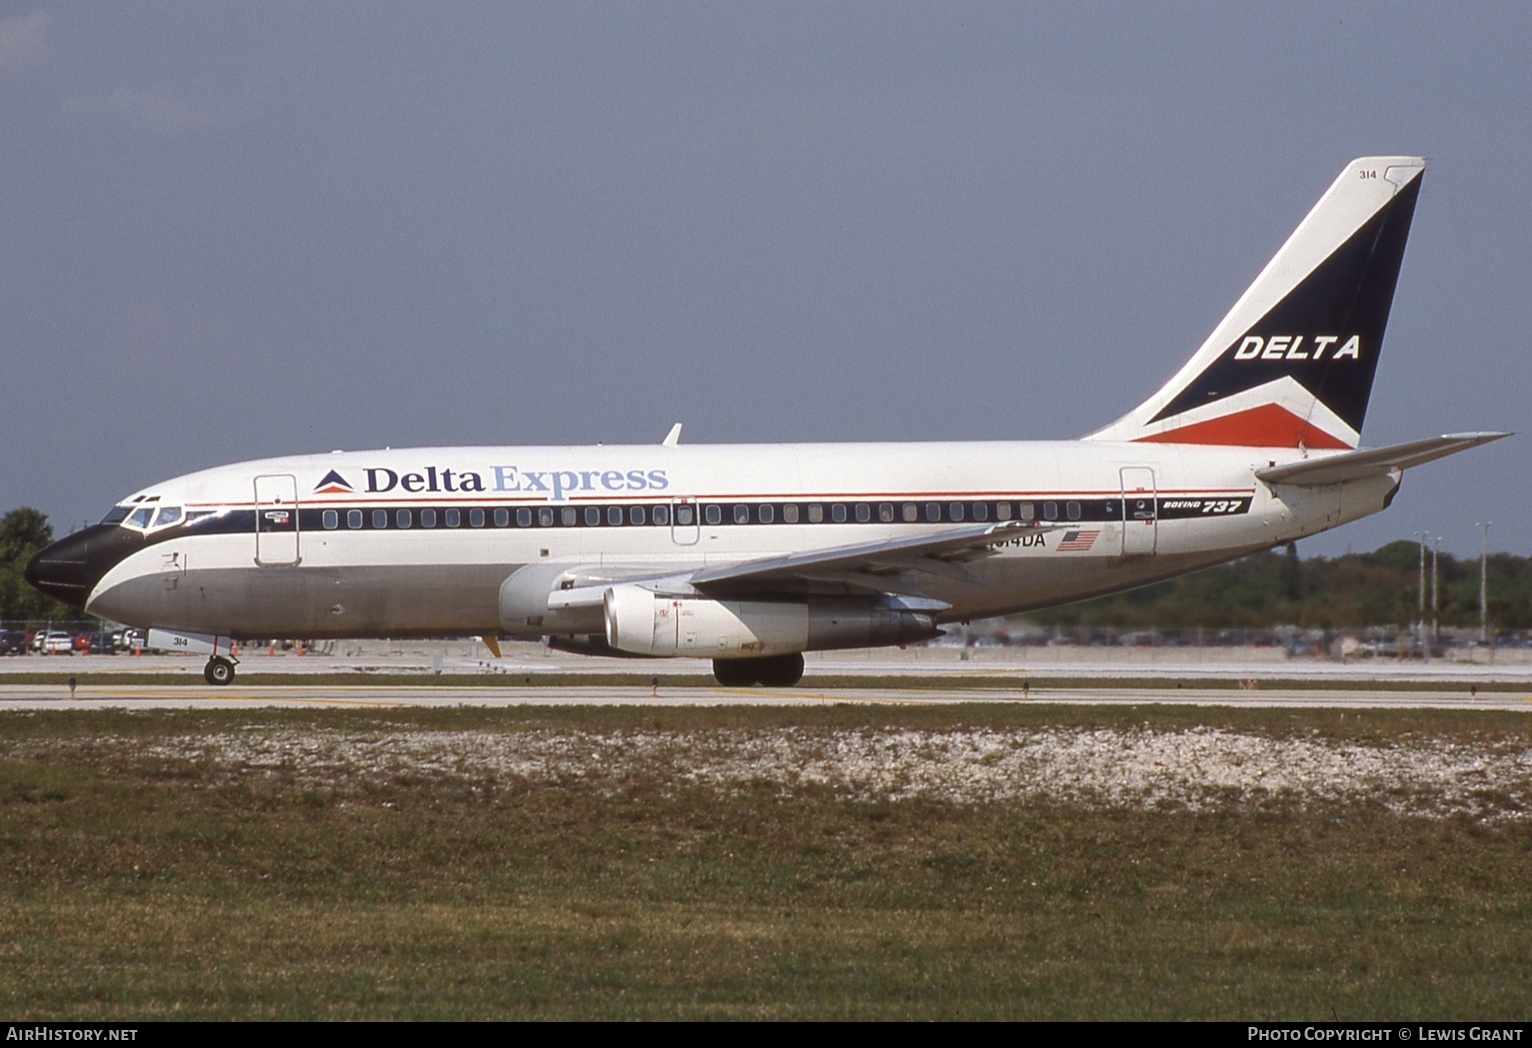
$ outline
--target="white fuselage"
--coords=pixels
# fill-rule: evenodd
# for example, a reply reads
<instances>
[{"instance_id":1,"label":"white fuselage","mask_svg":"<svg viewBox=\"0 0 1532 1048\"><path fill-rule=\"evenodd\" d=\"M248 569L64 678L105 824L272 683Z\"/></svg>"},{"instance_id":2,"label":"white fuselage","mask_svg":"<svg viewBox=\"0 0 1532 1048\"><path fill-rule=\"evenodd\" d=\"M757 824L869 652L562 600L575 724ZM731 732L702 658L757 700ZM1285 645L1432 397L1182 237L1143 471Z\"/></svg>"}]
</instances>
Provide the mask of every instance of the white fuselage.
<instances>
[{"instance_id":1,"label":"white fuselage","mask_svg":"<svg viewBox=\"0 0 1532 1048\"><path fill-rule=\"evenodd\" d=\"M353 452L268 459L205 470L148 487L118 505L130 513L117 527L140 532L142 542L105 571L88 594L87 610L122 623L233 637L355 637L499 633L530 635L601 628L597 617L546 621L503 606L500 590L510 576L528 565L566 566L590 574L657 576L1004 520L1038 523L958 567L931 566L884 587L945 603L940 621L965 620L1063 603L1155 581L1345 523L1383 508L1398 483L1397 474L1323 487L1291 488L1258 482L1253 470L1300 457L1296 450L1089 441L946 443L433 448ZM803 592L860 593L858 579L841 574L805 582Z\"/></svg>"}]
</instances>

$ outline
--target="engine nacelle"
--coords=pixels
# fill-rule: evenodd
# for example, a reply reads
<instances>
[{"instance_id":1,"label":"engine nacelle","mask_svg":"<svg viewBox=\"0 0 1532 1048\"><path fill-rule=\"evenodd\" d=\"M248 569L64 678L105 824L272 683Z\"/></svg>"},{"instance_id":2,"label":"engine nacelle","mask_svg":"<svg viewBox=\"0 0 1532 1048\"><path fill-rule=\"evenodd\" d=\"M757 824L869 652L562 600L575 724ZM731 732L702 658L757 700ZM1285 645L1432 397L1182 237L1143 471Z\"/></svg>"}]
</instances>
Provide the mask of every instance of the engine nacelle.
<instances>
[{"instance_id":1,"label":"engine nacelle","mask_svg":"<svg viewBox=\"0 0 1532 1048\"><path fill-rule=\"evenodd\" d=\"M775 603L748 601L719 601L690 597L662 596L635 584L609 588L604 600L607 641L613 648L641 655L723 657L774 655L805 651L808 643L808 605L803 603Z\"/></svg>"},{"instance_id":2,"label":"engine nacelle","mask_svg":"<svg viewBox=\"0 0 1532 1048\"><path fill-rule=\"evenodd\" d=\"M602 631L602 606L564 608L550 606L550 595L570 582L574 573L566 564L535 563L519 569L503 582L499 592L498 609L501 629L508 635L526 637L553 635L598 634Z\"/></svg>"},{"instance_id":3,"label":"engine nacelle","mask_svg":"<svg viewBox=\"0 0 1532 1048\"><path fill-rule=\"evenodd\" d=\"M720 600L689 596L666 596L637 585L619 585L606 590L604 605L607 643L614 649L640 655L739 658L770 656L817 650L888 645L928 639L939 634L932 611L910 609L889 601L834 599L791 601Z\"/></svg>"}]
</instances>

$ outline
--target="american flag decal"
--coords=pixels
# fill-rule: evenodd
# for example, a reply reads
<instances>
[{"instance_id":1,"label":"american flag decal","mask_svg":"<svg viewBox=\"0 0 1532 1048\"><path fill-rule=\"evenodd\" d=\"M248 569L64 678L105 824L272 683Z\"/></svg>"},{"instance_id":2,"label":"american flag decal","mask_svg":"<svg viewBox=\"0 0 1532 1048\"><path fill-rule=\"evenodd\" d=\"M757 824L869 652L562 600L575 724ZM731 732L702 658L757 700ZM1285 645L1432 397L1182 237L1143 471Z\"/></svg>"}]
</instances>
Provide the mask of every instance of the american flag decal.
<instances>
[{"instance_id":1,"label":"american flag decal","mask_svg":"<svg viewBox=\"0 0 1532 1048\"><path fill-rule=\"evenodd\" d=\"M1056 548L1058 552L1082 552L1090 550L1100 533L1100 529L1091 529L1089 530L1078 530L1065 532Z\"/></svg>"}]
</instances>

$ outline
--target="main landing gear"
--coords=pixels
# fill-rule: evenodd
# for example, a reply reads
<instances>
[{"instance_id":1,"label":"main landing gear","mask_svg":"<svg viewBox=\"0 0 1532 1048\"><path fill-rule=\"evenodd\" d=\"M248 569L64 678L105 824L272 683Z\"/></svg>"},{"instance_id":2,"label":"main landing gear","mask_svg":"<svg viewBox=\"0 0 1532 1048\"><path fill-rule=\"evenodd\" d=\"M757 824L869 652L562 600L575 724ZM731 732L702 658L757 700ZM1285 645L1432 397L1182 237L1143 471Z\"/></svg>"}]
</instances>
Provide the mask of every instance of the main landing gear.
<instances>
[{"instance_id":1,"label":"main landing gear","mask_svg":"<svg viewBox=\"0 0 1532 1048\"><path fill-rule=\"evenodd\" d=\"M204 679L209 685L222 686L230 684L235 676L235 661L230 658L218 655L213 655L204 667Z\"/></svg>"},{"instance_id":2,"label":"main landing gear","mask_svg":"<svg viewBox=\"0 0 1532 1048\"><path fill-rule=\"evenodd\" d=\"M767 687L790 687L799 683L804 673L804 659L801 652L778 656L734 659L713 659L714 678L722 685L742 687L760 684Z\"/></svg>"}]
</instances>

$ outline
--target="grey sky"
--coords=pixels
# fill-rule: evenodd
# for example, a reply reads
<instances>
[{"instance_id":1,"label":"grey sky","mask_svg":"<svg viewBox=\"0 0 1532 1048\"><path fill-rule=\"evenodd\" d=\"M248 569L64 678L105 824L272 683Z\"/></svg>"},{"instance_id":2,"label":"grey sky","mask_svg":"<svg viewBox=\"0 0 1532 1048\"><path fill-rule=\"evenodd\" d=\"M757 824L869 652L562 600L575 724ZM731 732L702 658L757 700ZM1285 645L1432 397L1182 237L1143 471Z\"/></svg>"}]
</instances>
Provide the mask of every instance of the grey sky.
<instances>
[{"instance_id":1,"label":"grey sky","mask_svg":"<svg viewBox=\"0 0 1532 1048\"><path fill-rule=\"evenodd\" d=\"M0 464L0 509L35 504L62 526L100 515L119 495L160 478L243 458L345 447L658 441L678 418L689 442L1071 437L1118 416L1155 389L1191 353L1349 158L1373 152L1424 153L1430 160L1364 437L1369 446L1465 429L1526 429L1532 369L1525 343L1531 309L1532 8L1524 4L1301 5L339 4L0 3L0 315L5 333L0 398L10 440ZM1303 544L1306 553L1364 549L1423 528L1444 535L1443 549L1477 552L1476 520L1493 518L1492 546L1532 554L1526 435L1413 471L1390 512Z\"/></svg>"}]
</instances>

